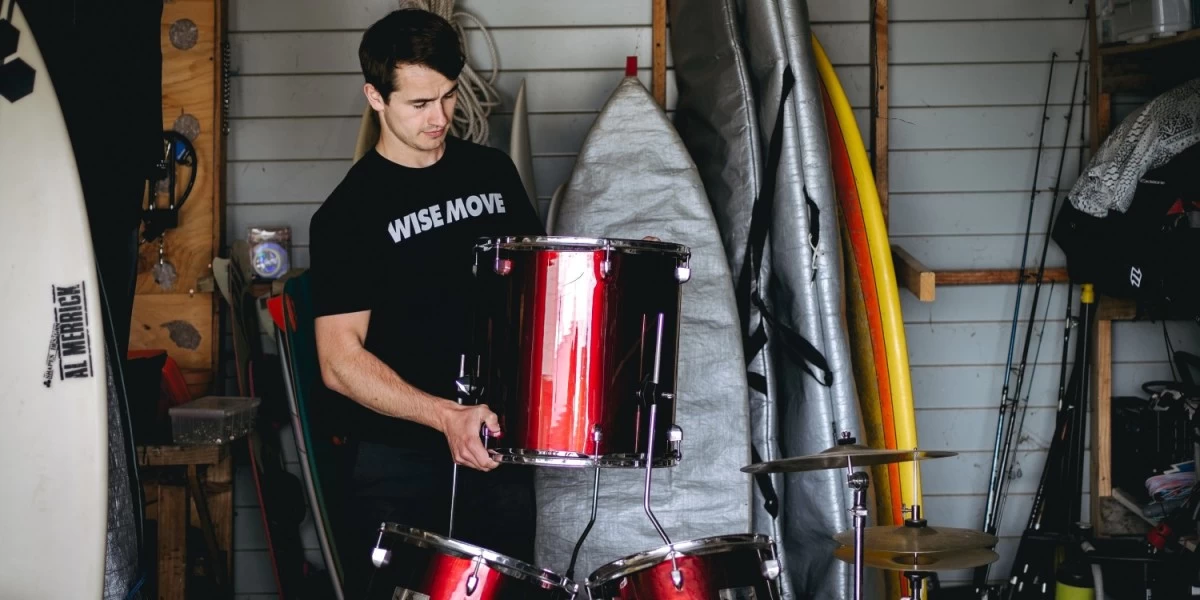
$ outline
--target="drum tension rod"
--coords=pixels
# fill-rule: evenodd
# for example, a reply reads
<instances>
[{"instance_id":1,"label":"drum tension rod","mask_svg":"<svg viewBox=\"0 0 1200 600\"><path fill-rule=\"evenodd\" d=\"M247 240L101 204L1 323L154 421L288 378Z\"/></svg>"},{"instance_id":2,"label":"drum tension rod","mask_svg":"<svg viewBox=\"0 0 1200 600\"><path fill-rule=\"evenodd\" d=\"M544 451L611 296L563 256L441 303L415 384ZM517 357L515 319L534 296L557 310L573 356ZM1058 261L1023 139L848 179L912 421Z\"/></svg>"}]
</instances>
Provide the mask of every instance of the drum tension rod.
<instances>
[{"instance_id":1,"label":"drum tension rod","mask_svg":"<svg viewBox=\"0 0 1200 600\"><path fill-rule=\"evenodd\" d=\"M645 469L645 483L643 501L644 510L665 544L670 548L669 554L672 565L671 578L676 590L683 590L683 575L678 566L676 554L670 539L654 515L650 507L651 484L653 464L653 448L655 439L657 410L658 406L661 362L665 314L658 313L657 318L655 351L653 368L641 399L643 403L649 405L649 425L644 459Z\"/></svg>"}]
</instances>

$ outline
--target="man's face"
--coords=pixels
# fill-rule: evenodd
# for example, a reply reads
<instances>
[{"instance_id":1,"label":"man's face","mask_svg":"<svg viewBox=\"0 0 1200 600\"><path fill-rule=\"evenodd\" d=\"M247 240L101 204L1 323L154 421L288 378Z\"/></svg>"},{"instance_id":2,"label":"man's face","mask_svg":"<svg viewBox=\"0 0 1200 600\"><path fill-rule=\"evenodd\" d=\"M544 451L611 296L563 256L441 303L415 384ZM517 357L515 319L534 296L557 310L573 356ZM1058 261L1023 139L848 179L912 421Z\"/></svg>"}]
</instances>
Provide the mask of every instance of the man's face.
<instances>
[{"instance_id":1,"label":"man's face","mask_svg":"<svg viewBox=\"0 0 1200 600\"><path fill-rule=\"evenodd\" d=\"M396 149L407 154L422 155L439 151L444 144L446 133L454 113L457 94L457 82L448 79L433 69L416 65L401 65L395 69L395 87L388 99L382 99L378 93L368 95L374 109L381 112L381 135L393 137L391 145L400 142Z\"/></svg>"}]
</instances>

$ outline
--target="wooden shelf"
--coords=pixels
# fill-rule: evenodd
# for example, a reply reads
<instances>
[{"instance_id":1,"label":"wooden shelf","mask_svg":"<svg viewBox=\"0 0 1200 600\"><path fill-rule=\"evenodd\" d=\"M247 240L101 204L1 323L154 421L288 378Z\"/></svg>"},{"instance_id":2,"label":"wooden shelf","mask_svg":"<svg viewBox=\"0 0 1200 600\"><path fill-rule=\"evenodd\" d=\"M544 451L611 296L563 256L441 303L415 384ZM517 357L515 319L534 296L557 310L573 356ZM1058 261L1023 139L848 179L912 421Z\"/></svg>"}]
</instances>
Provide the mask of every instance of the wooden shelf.
<instances>
[{"instance_id":1,"label":"wooden shelf","mask_svg":"<svg viewBox=\"0 0 1200 600\"><path fill-rule=\"evenodd\" d=\"M986 285L1016 284L1023 278L1026 282L1036 280L1037 276L1037 269L1026 269L1023 274L1017 269L934 270L926 266L902 248L892 245L893 260L899 285L910 290L921 302L933 302L936 298L936 285ZM1043 274L1043 282L1058 283L1068 282L1069 278L1065 268L1047 268Z\"/></svg>"},{"instance_id":2,"label":"wooden shelf","mask_svg":"<svg viewBox=\"0 0 1200 600\"><path fill-rule=\"evenodd\" d=\"M1133 54L1178 46L1200 40L1200 29L1193 29L1172 36L1161 38L1155 38L1143 43L1116 43L1098 47L1098 52L1101 57L1107 57Z\"/></svg>"}]
</instances>

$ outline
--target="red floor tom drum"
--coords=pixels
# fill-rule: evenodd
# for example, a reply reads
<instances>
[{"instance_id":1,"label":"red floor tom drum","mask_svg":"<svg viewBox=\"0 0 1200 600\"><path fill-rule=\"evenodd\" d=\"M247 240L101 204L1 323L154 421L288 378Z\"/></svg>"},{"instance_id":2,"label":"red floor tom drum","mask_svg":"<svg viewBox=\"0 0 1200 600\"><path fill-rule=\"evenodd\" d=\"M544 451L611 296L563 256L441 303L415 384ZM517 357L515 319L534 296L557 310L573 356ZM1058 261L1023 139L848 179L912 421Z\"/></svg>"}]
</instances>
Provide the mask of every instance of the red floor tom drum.
<instances>
[{"instance_id":1,"label":"red floor tom drum","mask_svg":"<svg viewBox=\"0 0 1200 600\"><path fill-rule=\"evenodd\" d=\"M481 240L476 247L476 284L472 375L482 401L501 416L502 438L488 440L490 453L502 462L555 466L643 467L647 444L653 436L652 466L671 466L678 463L681 432L675 425L675 393L682 285L690 276L690 250L685 246L657 241L552 237L512 237ZM650 432L648 395L657 400L654 432Z\"/></svg>"}]
</instances>

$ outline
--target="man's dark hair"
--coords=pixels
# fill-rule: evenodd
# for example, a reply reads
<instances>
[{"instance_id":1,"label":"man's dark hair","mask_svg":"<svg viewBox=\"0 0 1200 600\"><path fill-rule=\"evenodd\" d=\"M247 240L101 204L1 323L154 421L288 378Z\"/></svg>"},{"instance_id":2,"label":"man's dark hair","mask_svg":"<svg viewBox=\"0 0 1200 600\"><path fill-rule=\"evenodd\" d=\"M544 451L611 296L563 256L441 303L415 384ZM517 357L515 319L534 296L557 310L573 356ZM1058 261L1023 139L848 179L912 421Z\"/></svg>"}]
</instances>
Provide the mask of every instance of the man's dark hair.
<instances>
[{"instance_id":1,"label":"man's dark hair","mask_svg":"<svg viewBox=\"0 0 1200 600\"><path fill-rule=\"evenodd\" d=\"M434 70L451 80L457 79L465 63L465 59L458 34L448 21L434 13L417 9L400 9L392 12L375 23L364 33L359 49L359 59L366 82L374 86L386 102L395 88L395 70L398 66L409 65L423 66Z\"/></svg>"}]
</instances>

